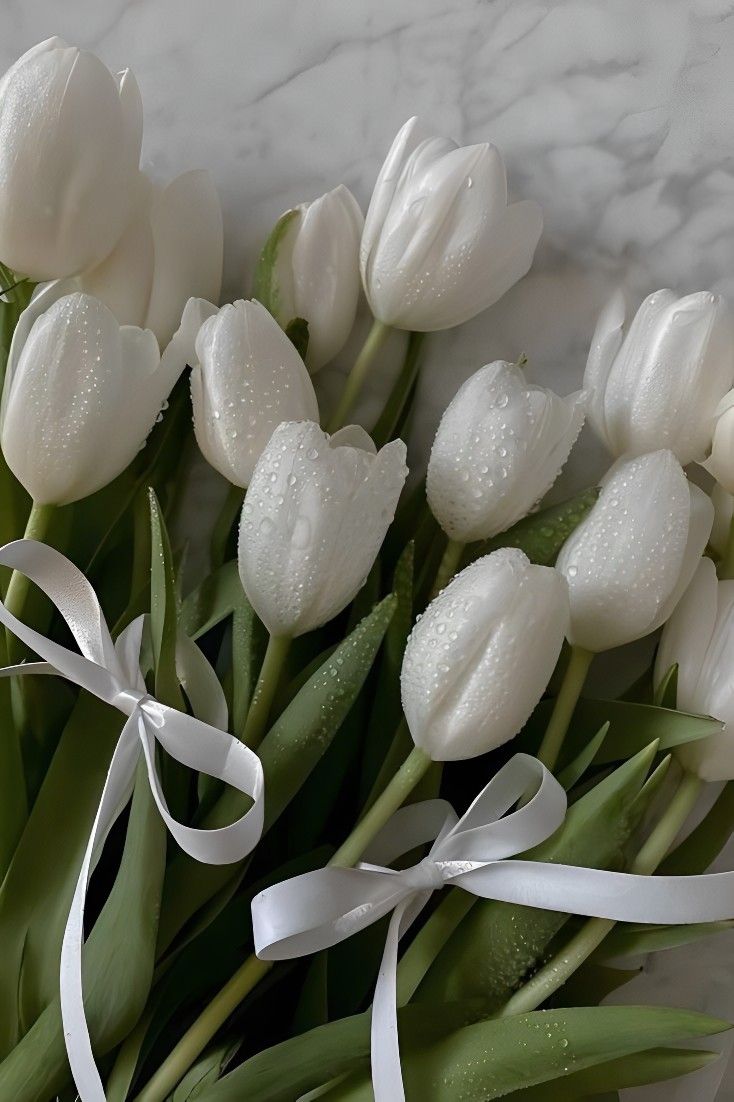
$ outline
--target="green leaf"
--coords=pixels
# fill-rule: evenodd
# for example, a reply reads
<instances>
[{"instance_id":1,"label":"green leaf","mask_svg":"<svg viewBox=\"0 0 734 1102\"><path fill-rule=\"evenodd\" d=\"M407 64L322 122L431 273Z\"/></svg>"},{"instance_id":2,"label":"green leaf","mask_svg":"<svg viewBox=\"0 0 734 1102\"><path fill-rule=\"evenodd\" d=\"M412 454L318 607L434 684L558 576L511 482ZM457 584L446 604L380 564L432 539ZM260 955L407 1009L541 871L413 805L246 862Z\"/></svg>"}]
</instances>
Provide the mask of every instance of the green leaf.
<instances>
[{"instance_id":1,"label":"green leaf","mask_svg":"<svg viewBox=\"0 0 734 1102\"><path fill-rule=\"evenodd\" d=\"M699 825L669 854L661 864L659 872L665 875L687 875L703 873L707 870L722 850L734 830L734 782L728 781L711 808Z\"/></svg>"},{"instance_id":2,"label":"green leaf","mask_svg":"<svg viewBox=\"0 0 734 1102\"><path fill-rule=\"evenodd\" d=\"M240 603L243 593L236 562L233 560L225 563L187 595L182 604L180 620L181 626L189 637L196 640L208 631L232 615Z\"/></svg>"},{"instance_id":3,"label":"green leaf","mask_svg":"<svg viewBox=\"0 0 734 1102\"><path fill-rule=\"evenodd\" d=\"M266 793L265 829L272 825L304 783L340 728L362 687L372 666L396 607L396 597L388 596L352 632L299 692L267 734L258 751L264 768ZM180 854L172 862L167 876L161 921L161 949L166 949L183 925L236 874L236 866L204 866ZM233 821L246 810L247 800L239 793L227 788L203 825L213 827Z\"/></svg>"},{"instance_id":4,"label":"green leaf","mask_svg":"<svg viewBox=\"0 0 734 1102\"><path fill-rule=\"evenodd\" d=\"M553 997L551 1004L555 1007L596 1006L615 991L630 982L640 974L641 968L625 969L608 967L593 961L586 961L566 982Z\"/></svg>"},{"instance_id":5,"label":"green leaf","mask_svg":"<svg viewBox=\"0 0 734 1102\"><path fill-rule=\"evenodd\" d=\"M299 317L294 317L285 327L284 332L296 349L301 358L305 361L309 342L309 325L306 319Z\"/></svg>"},{"instance_id":6,"label":"green leaf","mask_svg":"<svg viewBox=\"0 0 734 1102\"><path fill-rule=\"evenodd\" d=\"M277 275L277 258L280 247L292 221L299 213L295 208L287 211L278 219L266 241L258 260L255 272L252 297L261 303L280 322L280 291Z\"/></svg>"},{"instance_id":7,"label":"green leaf","mask_svg":"<svg viewBox=\"0 0 734 1102\"><path fill-rule=\"evenodd\" d=\"M676 709L678 676L678 664L674 663L669 669L655 691L654 698L654 705L671 709Z\"/></svg>"},{"instance_id":8,"label":"green leaf","mask_svg":"<svg viewBox=\"0 0 734 1102\"><path fill-rule=\"evenodd\" d=\"M476 997L486 999L490 1010L498 1009L543 957L548 945L567 920L567 915L488 900L476 902L454 932L419 988L419 998L437 1002ZM533 859L597 868L624 867L626 844L644 812L645 802L639 795L655 753L653 745L606 777L571 806L562 827L549 839L526 856Z\"/></svg>"},{"instance_id":9,"label":"green leaf","mask_svg":"<svg viewBox=\"0 0 734 1102\"><path fill-rule=\"evenodd\" d=\"M240 1045L240 1040L233 1043L230 1039L216 1045L199 1058L189 1070L173 1093L170 1102L193 1102L201 1097L204 1089L218 1080L227 1064L233 1057Z\"/></svg>"},{"instance_id":10,"label":"green leaf","mask_svg":"<svg viewBox=\"0 0 734 1102\"><path fill-rule=\"evenodd\" d=\"M246 597L240 585L240 591L233 614L232 627L232 660L233 682L232 715L232 730L239 732L243 730L252 695L254 691L265 650L266 635L263 627Z\"/></svg>"},{"instance_id":11,"label":"green leaf","mask_svg":"<svg viewBox=\"0 0 734 1102\"><path fill-rule=\"evenodd\" d=\"M616 1091L678 1078L696 1071L721 1058L721 1053L692 1049L654 1048L606 1062L586 1070L571 1073L557 1080L519 1091L514 1091L505 1096L505 1102L572 1102L576 1099L587 1099L592 1095L595 1102L609 1098L618 1099ZM611 1096L606 1093L611 1087L616 1092Z\"/></svg>"},{"instance_id":12,"label":"green leaf","mask_svg":"<svg viewBox=\"0 0 734 1102\"><path fill-rule=\"evenodd\" d=\"M150 791L145 765L142 760L138 770L122 859L112 890L85 945L83 959L85 1009L95 1051L99 1056L114 1047L135 1024L147 1000L153 971L159 905L165 862L166 839L164 826ZM68 1067L58 998L54 998L20 1042L0 1065L0 1097L20 1102L34 1102L48 1098L68 1080Z\"/></svg>"},{"instance_id":13,"label":"green leaf","mask_svg":"<svg viewBox=\"0 0 734 1102\"><path fill-rule=\"evenodd\" d=\"M691 943L720 932L724 932L734 928L734 920L672 926L659 925L655 926L627 924L619 924L611 931L595 954L595 958L607 960L617 957L637 956L668 949Z\"/></svg>"},{"instance_id":14,"label":"green leaf","mask_svg":"<svg viewBox=\"0 0 734 1102\"><path fill-rule=\"evenodd\" d=\"M176 671L176 652L178 625L178 616L176 584L169 538L156 495L151 488L149 492L151 527L151 603L150 626L153 649L155 684L155 693L158 700L180 710L186 710Z\"/></svg>"},{"instance_id":15,"label":"green leaf","mask_svg":"<svg viewBox=\"0 0 734 1102\"><path fill-rule=\"evenodd\" d=\"M593 487L562 503L549 506L525 518L503 533L489 540L470 545L467 550L464 565L501 547L519 547L532 562L542 565L553 565L561 548L570 535L591 510L599 495L599 488Z\"/></svg>"},{"instance_id":16,"label":"green leaf","mask_svg":"<svg viewBox=\"0 0 734 1102\"><path fill-rule=\"evenodd\" d=\"M403 364L371 434L378 449L393 439L411 398L418 375L420 364L420 353L425 337L425 333L411 332Z\"/></svg>"},{"instance_id":17,"label":"green leaf","mask_svg":"<svg viewBox=\"0 0 734 1102\"><path fill-rule=\"evenodd\" d=\"M404 1051L403 1070L407 1098L430 1098L432 1102L486 1102L554 1079L563 1088L570 1069L575 1075L648 1049L721 1032L730 1028L728 1023L684 1010L647 1007L594 1007L547 1011L471 1024L430 1045ZM373 1097L371 1087L366 1077L334 1089L329 1097L332 1102L366 1102ZM207 1102L224 1102L214 1087L206 1096ZM614 1085L600 1081L598 1090ZM661 1069L661 1061L655 1061L655 1073ZM589 1075L586 1082L593 1084L597 1077Z\"/></svg>"},{"instance_id":18,"label":"green leaf","mask_svg":"<svg viewBox=\"0 0 734 1102\"><path fill-rule=\"evenodd\" d=\"M606 722L582 749L579 753L558 775L559 783L567 790L571 789L582 778L597 756L609 730L609 722Z\"/></svg>"}]
</instances>

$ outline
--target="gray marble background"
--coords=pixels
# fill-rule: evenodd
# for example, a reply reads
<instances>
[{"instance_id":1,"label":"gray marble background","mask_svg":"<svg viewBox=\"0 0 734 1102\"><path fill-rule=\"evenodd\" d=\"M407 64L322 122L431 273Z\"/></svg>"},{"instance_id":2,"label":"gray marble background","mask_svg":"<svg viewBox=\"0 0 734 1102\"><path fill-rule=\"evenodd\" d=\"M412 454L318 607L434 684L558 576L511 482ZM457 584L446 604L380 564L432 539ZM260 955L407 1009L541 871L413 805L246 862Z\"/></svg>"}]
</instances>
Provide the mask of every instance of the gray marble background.
<instances>
[{"instance_id":1,"label":"gray marble background","mask_svg":"<svg viewBox=\"0 0 734 1102\"><path fill-rule=\"evenodd\" d=\"M531 377L566 393L578 387L596 311L612 286L621 280L639 297L663 285L684 293L708 287L734 296L734 6L731 0L366 0L214 0L66 0L4 0L1 68L36 41L54 33L96 50L112 68L133 67L146 104L144 155L152 171L164 178L190 167L210 166L222 194L226 226L226 296L248 293L253 265L264 236L282 210L344 181L366 206L375 172L396 129L412 113L424 114L439 131L468 142L491 139L506 157L512 194L538 199L545 213L545 234L532 271L503 301L461 330L431 338L411 445L414 465L419 466L437 418L461 381L486 361L527 353ZM696 949L663 954L623 996L628 1001L668 1001L734 1017L734 937L726 935ZM556 493L562 495L593 480L606 462L597 443L585 432ZM681 1102L715 1097L724 1061L700 1077L629 1097ZM338 366L325 372L322 382L327 399L337 380ZM734 1099L734 1086L720 1088L718 1099Z\"/></svg>"}]
</instances>

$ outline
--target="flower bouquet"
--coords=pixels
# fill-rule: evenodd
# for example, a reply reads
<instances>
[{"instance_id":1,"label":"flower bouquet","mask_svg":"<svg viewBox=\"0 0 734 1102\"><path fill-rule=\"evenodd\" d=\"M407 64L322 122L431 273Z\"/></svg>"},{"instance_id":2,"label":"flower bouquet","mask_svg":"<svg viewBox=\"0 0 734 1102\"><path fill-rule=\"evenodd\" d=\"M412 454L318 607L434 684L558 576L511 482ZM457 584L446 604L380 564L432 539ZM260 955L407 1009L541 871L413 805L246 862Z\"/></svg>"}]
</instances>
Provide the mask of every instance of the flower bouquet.
<instances>
[{"instance_id":1,"label":"flower bouquet","mask_svg":"<svg viewBox=\"0 0 734 1102\"><path fill-rule=\"evenodd\" d=\"M543 224L535 202L508 202L504 161L491 144L462 148L411 120L398 133L379 173L366 216L345 186L283 214L264 243L249 299L220 306L223 236L220 202L208 173L188 172L162 187L140 171L142 104L132 73L113 74L93 55L52 38L24 54L0 82L0 250L2 289L0 753L0 1099L4 1102L291 1102L613 1099L622 1088L691 1074L718 1056L702 1042L730 1024L681 1007L603 1005L646 956L732 927L734 873L707 871L734 828L730 783L690 830L689 819L706 785L734 778L734 538L734 335L727 305L710 293L649 295L630 322L621 292L601 313L581 390L563 398L527 380L523 361L480 364L441 417L425 475L406 489L406 444L427 333L462 324L501 298L529 269ZM654 662L618 700L583 693L593 658L664 628ZM561 504L543 504L587 418L614 458L600 484ZM315 389L320 368L344 355L363 292L373 321L334 401ZM191 479L204 460L225 480L212 524L192 502ZM397 355L388 390L366 428L351 423L358 401ZM712 480L710 495L687 478L685 466Z\"/></svg>"}]
</instances>

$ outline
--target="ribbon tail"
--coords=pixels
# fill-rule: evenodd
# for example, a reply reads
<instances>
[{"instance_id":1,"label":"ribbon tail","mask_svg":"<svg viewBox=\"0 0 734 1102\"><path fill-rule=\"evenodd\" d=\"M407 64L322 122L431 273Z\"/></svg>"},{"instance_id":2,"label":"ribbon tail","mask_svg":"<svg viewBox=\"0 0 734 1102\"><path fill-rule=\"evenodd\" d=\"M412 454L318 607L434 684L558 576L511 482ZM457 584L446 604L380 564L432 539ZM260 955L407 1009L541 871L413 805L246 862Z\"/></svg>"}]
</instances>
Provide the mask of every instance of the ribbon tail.
<instances>
[{"instance_id":1,"label":"ribbon tail","mask_svg":"<svg viewBox=\"0 0 734 1102\"><path fill-rule=\"evenodd\" d=\"M400 1059L397 1015L396 992L398 952L402 920L411 901L409 897L394 910L390 921L373 1000L371 1023L371 1062L373 1090L375 1102L405 1102L405 1096Z\"/></svg>"},{"instance_id":2,"label":"ribbon tail","mask_svg":"<svg viewBox=\"0 0 734 1102\"><path fill-rule=\"evenodd\" d=\"M90 877L107 835L129 798L136 765L140 750L135 734L135 721L127 720L112 757L95 818L83 858L62 942L60 965L60 999L63 1028L68 1058L75 1084L83 1102L106 1102L104 1088L95 1062L84 1008L82 968L85 902Z\"/></svg>"}]
</instances>

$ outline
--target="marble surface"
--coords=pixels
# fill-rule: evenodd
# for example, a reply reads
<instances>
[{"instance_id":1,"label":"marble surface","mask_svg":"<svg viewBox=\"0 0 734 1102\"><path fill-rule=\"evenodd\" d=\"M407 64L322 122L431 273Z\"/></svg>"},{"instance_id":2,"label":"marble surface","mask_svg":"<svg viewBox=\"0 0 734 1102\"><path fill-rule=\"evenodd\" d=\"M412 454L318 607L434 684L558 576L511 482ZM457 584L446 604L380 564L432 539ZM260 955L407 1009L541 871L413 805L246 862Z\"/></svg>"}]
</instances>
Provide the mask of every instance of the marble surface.
<instances>
[{"instance_id":1,"label":"marble surface","mask_svg":"<svg viewBox=\"0 0 734 1102\"><path fill-rule=\"evenodd\" d=\"M217 0L213 5L186 0L21 0L4 0L0 63L2 69L32 43L53 33L95 49L112 68L133 67L145 102L145 159L161 178L194 166L210 166L222 194L226 220L226 295L245 294L263 237L282 209L345 181L365 205L377 168L396 128L412 113L426 115L439 130L464 141L492 140L506 156L512 195L536 198L545 210L545 232L532 272L495 307L457 332L438 335L430 341L410 450L417 467L441 410L464 378L486 361L528 354L530 375L565 393L578 387L596 311L611 288L621 280L638 298L662 285L682 292L710 288L734 295L734 3L721 0L410 0L312 0L297 5L287 0ZM733 934L694 951L665 954L636 985L634 1000L665 999L734 1015L732 987ZM603 452L586 432L555 492L560 496L591 481L604 468ZM670 1102L714 1097L723 1062L698 1080L643 1093ZM322 381L326 395L335 385L338 368L325 371ZM734 1085L720 1088L719 1099L734 1099Z\"/></svg>"}]
</instances>

